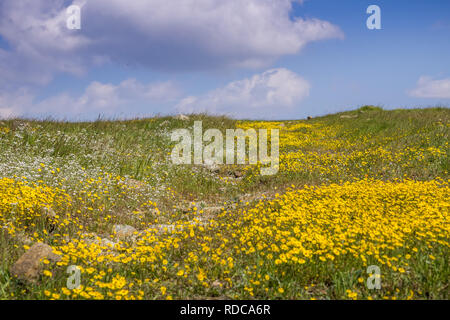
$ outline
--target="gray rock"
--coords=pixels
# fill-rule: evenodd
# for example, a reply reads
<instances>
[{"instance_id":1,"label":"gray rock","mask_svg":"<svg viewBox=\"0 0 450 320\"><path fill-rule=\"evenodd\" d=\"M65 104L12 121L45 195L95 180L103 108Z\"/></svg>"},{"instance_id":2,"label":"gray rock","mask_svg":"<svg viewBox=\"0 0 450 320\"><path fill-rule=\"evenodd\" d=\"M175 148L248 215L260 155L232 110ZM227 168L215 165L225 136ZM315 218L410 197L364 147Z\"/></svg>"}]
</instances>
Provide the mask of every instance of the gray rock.
<instances>
[{"instance_id":1,"label":"gray rock","mask_svg":"<svg viewBox=\"0 0 450 320\"><path fill-rule=\"evenodd\" d=\"M44 207L43 210L44 215L50 218L54 218L56 217L56 213L54 211L51 207Z\"/></svg>"},{"instance_id":2,"label":"gray rock","mask_svg":"<svg viewBox=\"0 0 450 320\"><path fill-rule=\"evenodd\" d=\"M219 165L212 160L209 159L205 159L203 164L205 168L214 173L216 173L220 171L220 169Z\"/></svg>"},{"instance_id":3,"label":"gray rock","mask_svg":"<svg viewBox=\"0 0 450 320\"><path fill-rule=\"evenodd\" d=\"M244 176L242 175L244 175L242 171L238 170L234 170L233 173L233 174L235 178L240 178Z\"/></svg>"},{"instance_id":4,"label":"gray rock","mask_svg":"<svg viewBox=\"0 0 450 320\"><path fill-rule=\"evenodd\" d=\"M212 218L215 218L218 214L222 212L223 208L224 207L205 207L203 210L203 215L199 217L204 220L208 220Z\"/></svg>"},{"instance_id":5,"label":"gray rock","mask_svg":"<svg viewBox=\"0 0 450 320\"><path fill-rule=\"evenodd\" d=\"M127 225L114 225L113 229L116 234L116 238L119 240L125 240L133 237L137 231L134 227Z\"/></svg>"},{"instance_id":6,"label":"gray rock","mask_svg":"<svg viewBox=\"0 0 450 320\"><path fill-rule=\"evenodd\" d=\"M150 230L152 229L157 231L157 234L161 234L168 233L170 234L175 232L176 228L178 230L182 230L182 228L181 226L177 228L176 227L175 225L161 224L157 224L159 225L153 225L146 230Z\"/></svg>"},{"instance_id":7,"label":"gray rock","mask_svg":"<svg viewBox=\"0 0 450 320\"><path fill-rule=\"evenodd\" d=\"M36 243L19 258L13 265L10 270L11 274L12 274L21 280L33 283L37 282L41 273L43 269L43 265L42 260L46 259L53 263L61 260L60 256L55 254L50 246L40 242Z\"/></svg>"},{"instance_id":8,"label":"gray rock","mask_svg":"<svg viewBox=\"0 0 450 320\"><path fill-rule=\"evenodd\" d=\"M87 244L89 245L94 243L102 247L102 251L101 251L100 255L103 255L107 253L110 254L112 253L112 250L117 249L116 244L117 246L118 242L115 242L107 238L102 238L94 233L89 233L91 234L85 234L83 237L83 241ZM113 253L114 256L117 253Z\"/></svg>"},{"instance_id":9,"label":"gray rock","mask_svg":"<svg viewBox=\"0 0 450 320\"><path fill-rule=\"evenodd\" d=\"M114 248L117 243L117 242L112 241L106 238L102 238L100 242L100 245L103 246Z\"/></svg>"},{"instance_id":10,"label":"gray rock","mask_svg":"<svg viewBox=\"0 0 450 320\"><path fill-rule=\"evenodd\" d=\"M224 286L224 285L221 281L217 280L216 280L210 285L214 288L223 288Z\"/></svg>"},{"instance_id":11,"label":"gray rock","mask_svg":"<svg viewBox=\"0 0 450 320\"><path fill-rule=\"evenodd\" d=\"M33 242L33 240L25 234L23 233L19 233L16 235L16 239L20 242L26 245L31 245Z\"/></svg>"},{"instance_id":12,"label":"gray rock","mask_svg":"<svg viewBox=\"0 0 450 320\"><path fill-rule=\"evenodd\" d=\"M176 116L176 119L185 121L190 119L189 118L189 117L185 115L181 114L180 114Z\"/></svg>"}]
</instances>

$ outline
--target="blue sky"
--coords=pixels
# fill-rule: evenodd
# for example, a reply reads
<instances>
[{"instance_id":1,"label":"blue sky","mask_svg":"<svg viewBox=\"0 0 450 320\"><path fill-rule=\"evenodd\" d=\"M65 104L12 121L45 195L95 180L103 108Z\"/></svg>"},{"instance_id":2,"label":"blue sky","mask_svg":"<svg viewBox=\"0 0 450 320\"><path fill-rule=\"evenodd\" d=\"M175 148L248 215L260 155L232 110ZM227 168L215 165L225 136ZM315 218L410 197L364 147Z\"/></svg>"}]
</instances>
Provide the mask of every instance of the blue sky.
<instances>
[{"instance_id":1,"label":"blue sky","mask_svg":"<svg viewBox=\"0 0 450 320\"><path fill-rule=\"evenodd\" d=\"M4 0L0 5L0 117L20 116L93 119L99 115L127 117L197 112L228 114L235 117L275 119L301 118L352 109L369 103L389 108L408 107L449 106L450 97L450 1L426 1L411 0L369 1L350 0L342 1L320 0L291 1L287 0L174 0L169 2L160 0L135 1L125 6L123 1L115 0L78 1L46 0L23 1ZM81 6L81 30L68 30L66 7L71 4ZM381 30L368 30L366 8L373 3L381 8Z\"/></svg>"},{"instance_id":2,"label":"blue sky","mask_svg":"<svg viewBox=\"0 0 450 320\"><path fill-rule=\"evenodd\" d=\"M312 44L297 57L290 57L280 60L280 64L285 63L287 67L300 73L312 82L311 99L304 100L304 107L313 110L315 106L326 112L345 109L365 104L379 104L387 108L425 106L440 104L448 105L449 100L441 98L417 98L409 96L406 92L415 86L420 76L427 75L441 79L450 77L450 1L419 1L415 0L375 1L340 1L333 4L329 1L308 1L302 6L296 6L296 13L319 17L338 25L346 35L343 41L329 41ZM367 15L363 15L370 4L377 4L381 9L382 30L368 30L365 25Z\"/></svg>"}]
</instances>

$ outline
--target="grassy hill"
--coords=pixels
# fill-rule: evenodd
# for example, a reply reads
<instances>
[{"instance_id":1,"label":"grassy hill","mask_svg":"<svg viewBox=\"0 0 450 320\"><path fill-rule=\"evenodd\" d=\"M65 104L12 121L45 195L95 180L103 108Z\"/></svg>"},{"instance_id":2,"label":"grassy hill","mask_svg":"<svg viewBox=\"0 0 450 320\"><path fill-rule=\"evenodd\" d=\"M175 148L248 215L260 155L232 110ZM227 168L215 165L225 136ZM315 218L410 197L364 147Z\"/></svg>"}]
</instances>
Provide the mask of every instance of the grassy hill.
<instances>
[{"instance_id":1,"label":"grassy hill","mask_svg":"<svg viewBox=\"0 0 450 320\"><path fill-rule=\"evenodd\" d=\"M0 121L0 298L110 299L225 298L365 299L448 298L449 222L449 141L450 111L445 108L398 110L387 111L367 105L357 110L307 120L285 121L247 121L203 115L191 115L185 120L169 117L121 121L69 122L14 119ZM229 128L276 128L280 130L280 166L277 175L261 176L259 165L222 165L215 170L203 165L173 165L170 156L174 143L170 139L171 132L178 128L191 128L196 120L203 120L203 129L216 128L223 132ZM62 259L56 264L43 260L44 270L35 284L15 278L10 271L12 265L35 241L49 244ZM81 288L72 290L66 289L67 269L72 264L82 269ZM368 289L366 284L370 264L381 269L381 289Z\"/></svg>"}]
</instances>

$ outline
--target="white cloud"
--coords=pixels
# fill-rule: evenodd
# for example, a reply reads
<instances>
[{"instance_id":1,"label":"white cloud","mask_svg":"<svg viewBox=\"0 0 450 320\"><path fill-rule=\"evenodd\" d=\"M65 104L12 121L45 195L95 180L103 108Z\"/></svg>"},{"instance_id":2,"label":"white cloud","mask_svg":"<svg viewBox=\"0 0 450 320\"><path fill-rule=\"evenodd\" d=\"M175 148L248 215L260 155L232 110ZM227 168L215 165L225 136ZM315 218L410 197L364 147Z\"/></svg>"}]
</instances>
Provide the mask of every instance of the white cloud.
<instances>
[{"instance_id":1,"label":"white cloud","mask_svg":"<svg viewBox=\"0 0 450 320\"><path fill-rule=\"evenodd\" d=\"M282 68L277 69L272 69L260 74L257 74L250 78L232 82L222 88L216 89L198 97L190 96L182 100L177 104L176 109L180 112L188 113L197 112L206 112L214 114L224 114L241 117L265 117L270 118L282 116L286 111L290 111L299 104L302 99L306 98L309 94L310 86L308 82L292 71Z\"/></svg>"},{"instance_id":2,"label":"white cloud","mask_svg":"<svg viewBox=\"0 0 450 320\"><path fill-rule=\"evenodd\" d=\"M3 85L15 81L37 84L47 84L55 73L64 72L74 74L81 74L94 64L108 61L173 70L208 69L222 67L260 67L269 64L280 56L297 53L309 42L343 36L339 28L326 21L315 19L290 18L293 0L135 0L131 1L115 0L76 1L53 0L1 0L0 5L0 34L9 44L9 50L0 50L0 69L3 76ZM71 3L80 4L84 3L81 12L82 21L81 30L67 30L66 25L66 7Z\"/></svg>"},{"instance_id":3,"label":"white cloud","mask_svg":"<svg viewBox=\"0 0 450 320\"><path fill-rule=\"evenodd\" d=\"M340 29L328 22L315 19L299 19L291 20L289 16L293 0L170 0L136 0L126 2L122 0L96 0L88 3L85 7L88 37L95 40L99 50L103 53L110 51L114 58L122 60L130 59L134 62L165 69L192 68L202 68L229 66L260 67L266 65L281 55L298 53L307 42L343 36Z\"/></svg>"},{"instance_id":4,"label":"white cloud","mask_svg":"<svg viewBox=\"0 0 450 320\"><path fill-rule=\"evenodd\" d=\"M93 82L87 87L82 95L78 97L74 97L64 94L49 98L36 105L34 109L39 112L50 112L60 114L72 114L101 113L107 115L114 115L122 112L126 112L131 116L139 114L151 114L173 104L180 95L178 88L171 82L162 82L143 84L134 79L128 79L116 85L107 83Z\"/></svg>"},{"instance_id":5,"label":"white cloud","mask_svg":"<svg viewBox=\"0 0 450 320\"><path fill-rule=\"evenodd\" d=\"M409 94L414 97L425 98L435 98L450 99L450 78L443 79L439 80L433 80L433 78L426 76L421 76L418 81L415 89L409 91Z\"/></svg>"},{"instance_id":6,"label":"white cloud","mask_svg":"<svg viewBox=\"0 0 450 320\"><path fill-rule=\"evenodd\" d=\"M90 40L80 34L66 28L66 15L64 1L58 0L19 1L9 0L1 0L0 5L0 36L9 44L9 50L0 50L0 70L4 76L0 80L0 84L5 86L14 82L21 84L37 84L42 85L48 83L55 72L65 72L73 74L81 74L85 71L86 57L80 55L80 50L88 45ZM95 58L89 56L90 60Z\"/></svg>"},{"instance_id":7,"label":"white cloud","mask_svg":"<svg viewBox=\"0 0 450 320\"><path fill-rule=\"evenodd\" d=\"M16 116L21 116L22 112L32 105L33 96L26 88L21 88L13 92L6 91L4 92L0 92L0 118L8 118Z\"/></svg>"},{"instance_id":8,"label":"white cloud","mask_svg":"<svg viewBox=\"0 0 450 320\"><path fill-rule=\"evenodd\" d=\"M81 94L77 96L66 92L52 96L36 102L35 96L28 90L22 89L11 92L0 92L0 117L17 116L45 116L50 115L58 118L67 117L95 118L99 114L107 116L123 116L127 117L151 115L158 113L164 114L178 112L205 112L219 114L225 114L240 117L250 117L275 118L294 110L304 98L309 95L310 86L307 81L292 71L282 68L269 70L245 79L231 82L225 86L211 91L199 96L189 96L180 100L181 92L172 81L162 82L142 83L134 79L128 79L117 84L99 82L95 81L89 84Z\"/></svg>"},{"instance_id":9,"label":"white cloud","mask_svg":"<svg viewBox=\"0 0 450 320\"><path fill-rule=\"evenodd\" d=\"M0 108L0 119L7 119L15 116L15 112L13 108Z\"/></svg>"},{"instance_id":10,"label":"white cloud","mask_svg":"<svg viewBox=\"0 0 450 320\"><path fill-rule=\"evenodd\" d=\"M161 112L174 105L180 96L180 92L176 85L171 82L158 82L145 84L141 83L134 79L128 79L116 85L108 83L92 82L84 91L80 96L74 96L67 93L63 93L49 97L39 102L35 102L34 96L28 92L23 90L19 90L13 93L0 93L0 116L7 116L12 112L16 115L51 115L61 117L79 115L84 117L95 116L99 114L106 115L119 115L119 113L125 113L129 116L138 115L152 114L156 112Z\"/></svg>"}]
</instances>

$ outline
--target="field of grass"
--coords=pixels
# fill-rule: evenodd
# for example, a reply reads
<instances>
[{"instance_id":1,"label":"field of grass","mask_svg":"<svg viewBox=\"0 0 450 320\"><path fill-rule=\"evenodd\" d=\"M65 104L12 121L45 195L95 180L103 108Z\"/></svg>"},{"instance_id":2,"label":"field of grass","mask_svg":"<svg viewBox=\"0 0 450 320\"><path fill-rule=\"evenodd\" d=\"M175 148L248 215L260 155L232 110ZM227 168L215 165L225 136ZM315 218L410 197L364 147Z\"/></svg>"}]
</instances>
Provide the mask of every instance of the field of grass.
<instances>
[{"instance_id":1,"label":"field of grass","mask_svg":"<svg viewBox=\"0 0 450 320\"><path fill-rule=\"evenodd\" d=\"M449 288L450 204L449 155L450 109L437 108L384 111L380 108L367 106L356 110L307 120L269 122L236 120L204 115L190 115L188 120L166 117L120 121L71 122L13 119L0 121L0 299L448 299ZM170 154L174 144L169 138L173 129L192 127L195 120L203 120L203 129L254 128L280 129L280 171L274 176L260 176L260 165L221 165L217 171L202 165L173 165ZM15 278L10 271L12 265L36 241L49 244L62 259L56 264L43 260L44 270L38 282L28 283ZM72 264L81 269L81 287L71 290L66 287L67 269ZM372 265L380 268L381 289L370 289L366 286L367 267ZM119 232L119 226L133 226L127 234Z\"/></svg>"}]
</instances>

